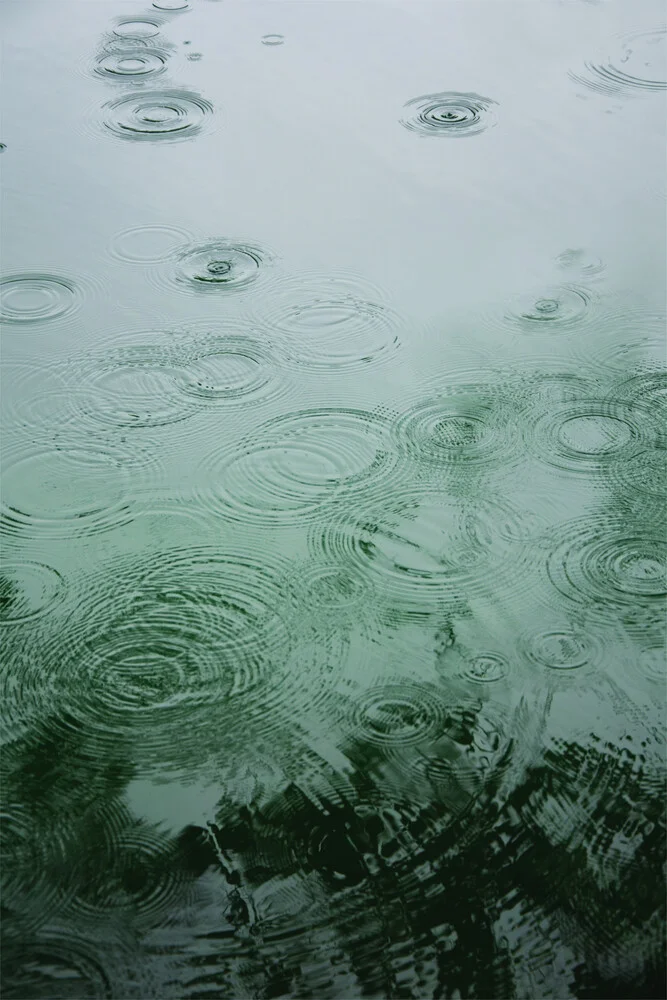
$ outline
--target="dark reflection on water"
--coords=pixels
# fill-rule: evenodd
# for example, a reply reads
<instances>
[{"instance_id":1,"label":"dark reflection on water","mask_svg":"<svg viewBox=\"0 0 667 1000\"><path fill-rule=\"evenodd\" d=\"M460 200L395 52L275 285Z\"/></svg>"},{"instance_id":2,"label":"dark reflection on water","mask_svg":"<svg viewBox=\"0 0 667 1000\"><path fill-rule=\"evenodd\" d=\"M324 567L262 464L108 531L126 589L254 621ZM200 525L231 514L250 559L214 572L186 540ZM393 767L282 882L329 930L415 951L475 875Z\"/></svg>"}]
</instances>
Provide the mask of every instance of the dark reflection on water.
<instances>
[{"instance_id":1,"label":"dark reflection on water","mask_svg":"<svg viewBox=\"0 0 667 1000\"><path fill-rule=\"evenodd\" d=\"M377 238L386 281L364 274L348 232L323 264L297 215L309 202L309 167L290 190L272 126L294 71L309 156L324 140L312 64L324 64L306 9L238 12L221 5L155 0L151 10L101 16L78 84L101 89L76 148L110 159L119 179L131 161L142 200L188 186L193 203L136 218L111 210L90 280L65 232L53 265L15 232L1 286L3 416L0 590L2 756L2 990L12 1000L267 998L656 998L665 996L665 631L667 499L665 317L648 285L631 297L612 246L559 240L542 263L524 247L525 280L476 273L456 306L456 278L471 261L459 215L432 253L433 184L452 213L474 211L480 157L504 178L507 139L521 143L514 104L530 95L497 78L497 99L449 89L405 101L382 93L400 185L391 202L374 166L383 221L419 204L424 179L423 245L397 241L398 269ZM663 28L621 32L604 59L557 67L565 88L650 102L664 90ZM235 186L224 173L244 141L236 115L252 123L251 160L282 208L275 241L230 235L259 232L254 203L263 182ZM355 66L362 4L323 13L333 38L342 22ZM212 170L225 207L196 210L196 188ZM326 117L326 136L348 142L342 96ZM421 66L395 67L396 90L420 91ZM612 213L607 189L594 211L595 226ZM230 38L258 70L240 74ZM443 258L440 280L428 289L427 262ZM207 147L228 117L231 144ZM185 25L200 52L179 56ZM415 32L429 59L418 14L399 33ZM469 137L470 143L421 143L430 137ZM378 47L361 48L374 76ZM265 126L270 153L255 155ZM362 109L359 139L374 118ZM333 79L346 87L344 60ZM117 206L130 196L118 180Z\"/></svg>"}]
</instances>

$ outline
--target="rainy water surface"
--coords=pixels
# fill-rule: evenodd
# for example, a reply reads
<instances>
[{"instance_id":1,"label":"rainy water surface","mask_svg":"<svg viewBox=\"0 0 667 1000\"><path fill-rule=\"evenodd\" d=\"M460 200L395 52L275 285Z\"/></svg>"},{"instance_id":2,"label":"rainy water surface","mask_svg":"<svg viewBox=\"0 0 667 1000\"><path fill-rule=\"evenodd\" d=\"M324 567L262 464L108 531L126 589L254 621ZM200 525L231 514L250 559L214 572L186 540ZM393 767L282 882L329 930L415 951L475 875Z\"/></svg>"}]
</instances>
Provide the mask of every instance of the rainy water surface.
<instances>
[{"instance_id":1,"label":"rainy water surface","mask_svg":"<svg viewBox=\"0 0 667 1000\"><path fill-rule=\"evenodd\" d=\"M2 501L0 515L3 993L7 1000L258 998L664 998L664 772L667 377L665 330L665 14L659 1L360 2L196 0L4 0L2 6Z\"/></svg>"}]
</instances>

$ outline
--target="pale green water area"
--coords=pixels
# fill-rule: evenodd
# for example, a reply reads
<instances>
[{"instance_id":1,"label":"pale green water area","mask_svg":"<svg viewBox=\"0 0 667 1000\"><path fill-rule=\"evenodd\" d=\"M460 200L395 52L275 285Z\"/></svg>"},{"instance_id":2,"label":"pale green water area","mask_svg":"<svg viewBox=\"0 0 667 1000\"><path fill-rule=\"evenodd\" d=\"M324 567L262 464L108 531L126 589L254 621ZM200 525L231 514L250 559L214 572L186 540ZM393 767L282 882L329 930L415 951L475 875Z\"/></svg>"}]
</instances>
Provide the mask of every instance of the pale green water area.
<instances>
[{"instance_id":1,"label":"pale green water area","mask_svg":"<svg viewBox=\"0 0 667 1000\"><path fill-rule=\"evenodd\" d=\"M280 0L1 0L1 438L2 996L10 1000L325 998L663 998L665 994L665 606L667 406L665 169L667 93L665 4L651 0L492 0L284 2Z\"/></svg>"}]
</instances>

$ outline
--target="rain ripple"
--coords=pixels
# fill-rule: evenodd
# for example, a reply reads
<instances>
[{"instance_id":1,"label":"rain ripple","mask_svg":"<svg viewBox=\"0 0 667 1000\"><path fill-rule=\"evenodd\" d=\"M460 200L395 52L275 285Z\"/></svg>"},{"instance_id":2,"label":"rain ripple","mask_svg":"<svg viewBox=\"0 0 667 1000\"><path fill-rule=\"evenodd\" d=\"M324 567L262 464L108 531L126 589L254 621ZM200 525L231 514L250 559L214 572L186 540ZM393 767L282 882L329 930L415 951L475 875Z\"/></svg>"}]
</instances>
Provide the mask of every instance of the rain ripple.
<instances>
[{"instance_id":1,"label":"rain ripple","mask_svg":"<svg viewBox=\"0 0 667 1000\"><path fill-rule=\"evenodd\" d=\"M157 49L136 48L103 53L95 60L93 67L95 73L107 80L124 83L135 80L142 80L160 75L166 70L168 57L166 53Z\"/></svg>"},{"instance_id":2,"label":"rain ripple","mask_svg":"<svg viewBox=\"0 0 667 1000\"><path fill-rule=\"evenodd\" d=\"M42 616L62 601L65 595L67 587L66 581L57 570L46 564L32 561L12 562L3 560L0 570L0 623L5 624L21 623Z\"/></svg>"},{"instance_id":3,"label":"rain ripple","mask_svg":"<svg viewBox=\"0 0 667 1000\"><path fill-rule=\"evenodd\" d=\"M656 446L660 438L661 428L648 405L635 401L631 405L609 399L584 399L561 404L553 403L545 413L541 406L525 413L525 426L529 446L539 460L562 471L588 474L606 472L617 462L623 462L648 448Z\"/></svg>"},{"instance_id":4,"label":"rain ripple","mask_svg":"<svg viewBox=\"0 0 667 1000\"><path fill-rule=\"evenodd\" d=\"M73 280L63 275L50 274L37 272L23 272L4 276L0 281L0 320L10 323L38 323L71 314L81 306L83 296L81 287Z\"/></svg>"},{"instance_id":5,"label":"rain ripple","mask_svg":"<svg viewBox=\"0 0 667 1000\"><path fill-rule=\"evenodd\" d=\"M195 93L179 90L149 91L130 94L104 105L103 126L116 137L137 141L173 141L189 139L201 132L213 110L213 105Z\"/></svg>"},{"instance_id":6,"label":"rain ripple","mask_svg":"<svg viewBox=\"0 0 667 1000\"><path fill-rule=\"evenodd\" d=\"M198 292L220 293L243 290L257 281L275 258L275 254L267 248L241 239L213 239L179 248L174 253L175 269L167 278L160 276L160 284L176 282L176 286Z\"/></svg>"},{"instance_id":7,"label":"rain ripple","mask_svg":"<svg viewBox=\"0 0 667 1000\"><path fill-rule=\"evenodd\" d=\"M589 319L592 295L588 289L573 285L561 285L542 289L538 295L520 295L510 306L505 315L506 320L519 332L527 334L542 332L552 334L569 333L581 328L582 321Z\"/></svg>"},{"instance_id":8,"label":"rain ripple","mask_svg":"<svg viewBox=\"0 0 667 1000\"><path fill-rule=\"evenodd\" d=\"M67 537L77 534L95 534L115 528L131 520L131 512L128 502L130 479L127 448L121 444L74 439L61 447L54 443L23 449L19 455L7 455L3 475L2 503L0 507L0 534L9 535Z\"/></svg>"},{"instance_id":9,"label":"rain ripple","mask_svg":"<svg viewBox=\"0 0 667 1000\"><path fill-rule=\"evenodd\" d=\"M355 274L343 271L320 275L314 274L282 279L271 292L271 296L264 309L258 313L258 325L274 336L278 334L283 340L286 363L298 370L349 372L363 370L365 366L392 360L400 347L399 332L401 324L399 317L384 300L383 294L375 285Z\"/></svg>"},{"instance_id":10,"label":"rain ripple","mask_svg":"<svg viewBox=\"0 0 667 1000\"><path fill-rule=\"evenodd\" d=\"M106 572L82 581L78 606L66 623L34 650L32 660L42 659L40 670L47 672L46 685L58 689L62 719L92 728L97 742L113 748L119 739L141 740L142 755L161 762L210 752L202 741L203 726L217 728L223 723L262 721L266 710L265 697L290 650L288 629L278 613L281 581L287 573L288 563L263 551L261 560L245 552L202 546L188 549L165 549L143 559L127 559L108 567Z\"/></svg>"},{"instance_id":11,"label":"rain ripple","mask_svg":"<svg viewBox=\"0 0 667 1000\"><path fill-rule=\"evenodd\" d=\"M641 91L659 92L667 88L667 79L665 75L665 42L667 38L667 30L664 25L654 30L637 32L620 39L620 44L616 53L603 59L599 62L589 62L585 64L586 75L580 75L570 72L569 76L575 82L583 85L588 89L607 96L628 95Z\"/></svg>"},{"instance_id":12,"label":"rain ripple","mask_svg":"<svg viewBox=\"0 0 667 1000\"><path fill-rule=\"evenodd\" d=\"M523 452L516 414L507 400L489 384L470 385L456 384L450 387L445 384L436 396L417 403L396 419L392 429L399 450L418 463L426 463L441 468L447 472L481 470L488 473L511 469L522 456Z\"/></svg>"},{"instance_id":13,"label":"rain ripple","mask_svg":"<svg viewBox=\"0 0 667 1000\"><path fill-rule=\"evenodd\" d=\"M517 596L533 573L525 543L536 537L538 528L530 514L501 499L490 496L478 501L468 498L458 499L443 491L427 487L394 485L382 501L342 496L325 523L316 522L309 531L309 548L314 558L356 565L362 572L370 574L378 589L397 603L397 609L413 607L416 601L425 609L427 601L438 597L459 598L492 593L511 585Z\"/></svg>"},{"instance_id":14,"label":"rain ripple","mask_svg":"<svg viewBox=\"0 0 667 1000\"><path fill-rule=\"evenodd\" d=\"M468 137L479 134L495 124L492 108L497 103L489 99L473 93L446 92L416 97L405 104L405 108L410 109L407 115L401 119L401 124L406 128L423 136Z\"/></svg>"},{"instance_id":15,"label":"rain ripple","mask_svg":"<svg viewBox=\"0 0 667 1000\"><path fill-rule=\"evenodd\" d=\"M211 511L229 518L269 524L300 523L317 515L323 504L333 500L344 487L348 495L376 496L393 486L397 459L390 445L388 427L384 421L365 410L322 408L283 414L259 426L252 434L226 450L213 452L200 467L206 478L206 487L198 491L201 502Z\"/></svg>"},{"instance_id":16,"label":"rain ripple","mask_svg":"<svg viewBox=\"0 0 667 1000\"><path fill-rule=\"evenodd\" d=\"M580 612L588 612L594 617L612 624L620 618L627 625L641 629L648 627L655 616L662 616L667 589L667 543L664 532L636 529L623 518L608 519L585 517L568 523L547 536L544 541L549 550L546 562L547 575L554 588Z\"/></svg>"}]
</instances>

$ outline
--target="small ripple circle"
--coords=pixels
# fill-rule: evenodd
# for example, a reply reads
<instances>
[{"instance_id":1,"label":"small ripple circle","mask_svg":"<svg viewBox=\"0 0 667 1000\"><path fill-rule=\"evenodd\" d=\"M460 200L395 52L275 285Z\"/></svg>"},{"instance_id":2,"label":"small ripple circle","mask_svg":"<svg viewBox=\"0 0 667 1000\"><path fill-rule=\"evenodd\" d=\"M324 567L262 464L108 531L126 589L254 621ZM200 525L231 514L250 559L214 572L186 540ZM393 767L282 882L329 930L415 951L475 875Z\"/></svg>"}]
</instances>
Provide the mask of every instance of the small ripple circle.
<instances>
[{"instance_id":1,"label":"small ripple circle","mask_svg":"<svg viewBox=\"0 0 667 1000\"><path fill-rule=\"evenodd\" d=\"M444 92L414 98L405 104L406 111L400 123L411 131L423 136L467 137L479 134L495 124L493 112L496 102L474 93Z\"/></svg>"}]
</instances>

